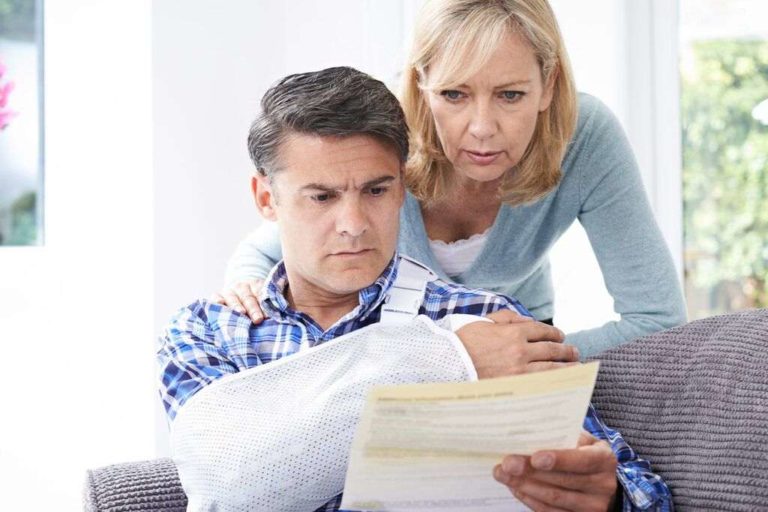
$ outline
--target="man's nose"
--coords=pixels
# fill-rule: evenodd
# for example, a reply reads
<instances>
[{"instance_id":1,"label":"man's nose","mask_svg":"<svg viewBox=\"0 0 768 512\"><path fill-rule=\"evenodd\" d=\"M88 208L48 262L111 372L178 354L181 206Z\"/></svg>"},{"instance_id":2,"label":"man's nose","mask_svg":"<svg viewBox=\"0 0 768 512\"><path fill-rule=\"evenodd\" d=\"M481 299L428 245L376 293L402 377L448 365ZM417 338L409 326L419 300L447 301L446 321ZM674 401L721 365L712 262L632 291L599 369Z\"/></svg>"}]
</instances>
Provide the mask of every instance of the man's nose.
<instances>
[{"instance_id":1,"label":"man's nose","mask_svg":"<svg viewBox=\"0 0 768 512\"><path fill-rule=\"evenodd\" d=\"M358 197L350 197L343 200L336 223L338 233L345 236L358 237L364 234L369 226L368 221L368 216L366 211L364 202Z\"/></svg>"},{"instance_id":2,"label":"man's nose","mask_svg":"<svg viewBox=\"0 0 768 512\"><path fill-rule=\"evenodd\" d=\"M498 121L492 103L485 101L479 101L474 103L471 113L471 117L469 125L469 131L472 136L479 140L485 140L490 138L495 135L498 129Z\"/></svg>"}]
</instances>

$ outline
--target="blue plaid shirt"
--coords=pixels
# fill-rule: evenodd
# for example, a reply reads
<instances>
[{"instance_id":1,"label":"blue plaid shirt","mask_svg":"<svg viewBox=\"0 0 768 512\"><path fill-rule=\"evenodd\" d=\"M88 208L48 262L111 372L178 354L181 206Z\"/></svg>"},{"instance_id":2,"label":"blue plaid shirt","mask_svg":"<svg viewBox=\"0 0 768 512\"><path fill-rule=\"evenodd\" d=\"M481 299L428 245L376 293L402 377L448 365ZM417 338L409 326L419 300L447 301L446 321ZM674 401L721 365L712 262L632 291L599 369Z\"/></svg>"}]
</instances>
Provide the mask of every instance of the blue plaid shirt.
<instances>
[{"instance_id":1,"label":"blue plaid shirt","mask_svg":"<svg viewBox=\"0 0 768 512\"><path fill-rule=\"evenodd\" d=\"M396 255L376 281L359 292L359 305L325 331L310 317L291 308L284 295L288 280L284 266L281 262L270 273L259 301L266 319L255 326L247 316L221 305L202 300L183 308L173 317L164 334L158 354L161 382L160 394L169 419L173 419L179 409L193 394L220 377L273 361L298 352L302 345L315 346L379 321L382 305L396 277L400 258ZM609 442L618 460L617 476L624 491L623 510L673 510L669 490L659 476L651 472L650 464L637 456L618 433L604 425L591 405L585 419L584 428L597 438ZM438 280L428 282L419 313L437 321L450 314L469 314L482 316L503 309L509 309L528 316L529 312L517 301L509 297ZM338 511L341 501L340 495L316 511Z\"/></svg>"}]
</instances>

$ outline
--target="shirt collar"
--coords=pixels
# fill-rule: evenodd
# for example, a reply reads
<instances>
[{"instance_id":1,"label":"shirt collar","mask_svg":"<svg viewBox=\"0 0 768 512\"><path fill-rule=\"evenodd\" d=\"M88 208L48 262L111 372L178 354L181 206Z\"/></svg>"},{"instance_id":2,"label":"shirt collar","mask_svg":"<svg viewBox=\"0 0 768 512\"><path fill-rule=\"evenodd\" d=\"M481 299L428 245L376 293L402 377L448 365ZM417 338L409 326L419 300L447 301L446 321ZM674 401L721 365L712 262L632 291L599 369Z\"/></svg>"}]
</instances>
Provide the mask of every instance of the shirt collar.
<instances>
[{"instance_id":1,"label":"shirt collar","mask_svg":"<svg viewBox=\"0 0 768 512\"><path fill-rule=\"evenodd\" d=\"M263 312L267 317L276 318L288 315L295 317L296 313L289 305L285 293L288 284L288 280L284 262L280 261L269 273L259 298ZM356 311L356 317L364 317L377 308L384 300L396 277L400 259L399 254L396 252L380 276L369 286L360 290L358 295L359 299L359 306Z\"/></svg>"}]
</instances>

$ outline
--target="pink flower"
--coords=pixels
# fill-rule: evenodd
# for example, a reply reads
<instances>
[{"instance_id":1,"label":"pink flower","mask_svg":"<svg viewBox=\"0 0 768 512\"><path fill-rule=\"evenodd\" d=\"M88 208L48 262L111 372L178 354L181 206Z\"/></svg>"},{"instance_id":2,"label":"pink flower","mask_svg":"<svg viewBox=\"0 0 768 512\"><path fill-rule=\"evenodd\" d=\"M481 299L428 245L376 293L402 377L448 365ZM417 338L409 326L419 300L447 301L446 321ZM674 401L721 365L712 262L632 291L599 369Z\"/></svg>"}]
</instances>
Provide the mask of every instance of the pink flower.
<instances>
[{"instance_id":1,"label":"pink flower","mask_svg":"<svg viewBox=\"0 0 768 512\"><path fill-rule=\"evenodd\" d=\"M12 92L15 86L13 82L9 82L4 85L0 85L0 108L6 107L10 93Z\"/></svg>"},{"instance_id":2,"label":"pink flower","mask_svg":"<svg viewBox=\"0 0 768 512\"><path fill-rule=\"evenodd\" d=\"M8 82L5 84L0 83L0 130L3 130L9 123L11 119L17 115L16 113L5 107L7 107L9 97L14 88L14 82ZM0 81L5 73L6 69L5 65L0 61Z\"/></svg>"},{"instance_id":3,"label":"pink flower","mask_svg":"<svg viewBox=\"0 0 768 512\"><path fill-rule=\"evenodd\" d=\"M11 111L0 111L0 130L2 130L6 128L12 118L16 116L16 113Z\"/></svg>"}]
</instances>

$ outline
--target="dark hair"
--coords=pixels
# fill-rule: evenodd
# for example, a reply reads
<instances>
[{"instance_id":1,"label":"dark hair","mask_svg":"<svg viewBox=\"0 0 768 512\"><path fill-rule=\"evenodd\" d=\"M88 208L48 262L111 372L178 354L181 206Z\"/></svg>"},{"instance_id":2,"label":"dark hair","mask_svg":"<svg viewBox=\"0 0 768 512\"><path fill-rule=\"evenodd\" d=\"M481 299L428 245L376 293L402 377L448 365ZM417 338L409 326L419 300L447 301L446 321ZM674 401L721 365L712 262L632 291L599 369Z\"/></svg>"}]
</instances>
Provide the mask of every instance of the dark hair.
<instances>
[{"instance_id":1,"label":"dark hair","mask_svg":"<svg viewBox=\"0 0 768 512\"><path fill-rule=\"evenodd\" d=\"M270 177L279 170L278 149L285 137L291 133L330 136L370 135L391 146L397 151L401 163L405 163L409 153L408 131L403 112L397 99L384 83L350 67L334 67L319 71L289 75L275 84L266 92L261 101L261 113L251 126L248 138L249 154L259 174Z\"/></svg>"}]
</instances>

